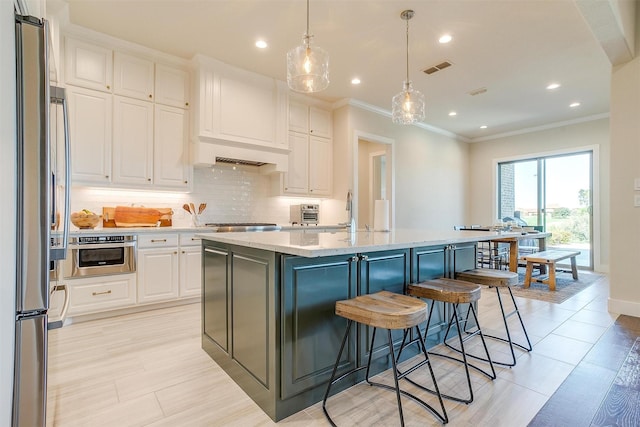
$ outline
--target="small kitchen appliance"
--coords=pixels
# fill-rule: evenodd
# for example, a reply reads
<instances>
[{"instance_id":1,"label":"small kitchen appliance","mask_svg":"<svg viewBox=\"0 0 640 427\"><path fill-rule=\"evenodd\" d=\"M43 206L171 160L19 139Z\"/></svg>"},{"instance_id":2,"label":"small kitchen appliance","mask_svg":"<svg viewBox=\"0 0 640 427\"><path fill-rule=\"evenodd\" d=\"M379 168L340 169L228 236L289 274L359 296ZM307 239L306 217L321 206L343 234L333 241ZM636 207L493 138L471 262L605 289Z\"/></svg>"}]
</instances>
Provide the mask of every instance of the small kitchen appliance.
<instances>
[{"instance_id":1,"label":"small kitchen appliance","mask_svg":"<svg viewBox=\"0 0 640 427\"><path fill-rule=\"evenodd\" d=\"M317 225L319 222L319 204L301 204L297 205L290 205L290 221L292 224L309 225Z\"/></svg>"}]
</instances>

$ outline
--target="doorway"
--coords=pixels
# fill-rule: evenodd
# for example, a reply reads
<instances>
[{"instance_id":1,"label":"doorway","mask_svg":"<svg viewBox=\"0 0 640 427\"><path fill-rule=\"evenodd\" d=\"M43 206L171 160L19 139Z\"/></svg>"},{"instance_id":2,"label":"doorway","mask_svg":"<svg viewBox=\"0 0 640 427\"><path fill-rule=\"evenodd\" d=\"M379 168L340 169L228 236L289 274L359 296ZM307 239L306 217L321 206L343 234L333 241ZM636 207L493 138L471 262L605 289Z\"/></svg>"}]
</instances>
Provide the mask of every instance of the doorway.
<instances>
[{"instance_id":1,"label":"doorway","mask_svg":"<svg viewBox=\"0 0 640 427\"><path fill-rule=\"evenodd\" d=\"M374 223L375 200L389 200L389 224L393 227L394 220L393 197L393 143L385 138L368 135L358 135L357 144L357 169L355 188L356 188L355 197L357 207L355 211L358 228L365 228L369 226L372 230Z\"/></svg>"},{"instance_id":2,"label":"doorway","mask_svg":"<svg viewBox=\"0 0 640 427\"><path fill-rule=\"evenodd\" d=\"M589 151L566 154L540 157L498 163L498 217L504 221L513 221L519 225L534 226L540 230L553 233L547 244L549 249L573 249L582 252L576 260L579 267L593 270L593 153Z\"/></svg>"}]
</instances>

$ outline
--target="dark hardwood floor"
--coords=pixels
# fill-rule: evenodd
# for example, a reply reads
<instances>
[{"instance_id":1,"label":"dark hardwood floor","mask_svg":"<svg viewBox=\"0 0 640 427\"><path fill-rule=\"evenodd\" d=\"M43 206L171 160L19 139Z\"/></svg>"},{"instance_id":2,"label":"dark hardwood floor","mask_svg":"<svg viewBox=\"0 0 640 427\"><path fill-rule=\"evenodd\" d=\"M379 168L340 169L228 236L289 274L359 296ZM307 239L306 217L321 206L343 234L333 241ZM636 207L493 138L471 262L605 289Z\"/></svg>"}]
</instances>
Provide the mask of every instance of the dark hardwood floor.
<instances>
[{"instance_id":1,"label":"dark hardwood floor","mask_svg":"<svg viewBox=\"0 0 640 427\"><path fill-rule=\"evenodd\" d=\"M637 345L634 350L634 345L640 334L640 318L621 315L603 335L541 409L528 425L532 427L563 426L640 426L640 411L638 406L640 391L638 386Z\"/></svg>"}]
</instances>

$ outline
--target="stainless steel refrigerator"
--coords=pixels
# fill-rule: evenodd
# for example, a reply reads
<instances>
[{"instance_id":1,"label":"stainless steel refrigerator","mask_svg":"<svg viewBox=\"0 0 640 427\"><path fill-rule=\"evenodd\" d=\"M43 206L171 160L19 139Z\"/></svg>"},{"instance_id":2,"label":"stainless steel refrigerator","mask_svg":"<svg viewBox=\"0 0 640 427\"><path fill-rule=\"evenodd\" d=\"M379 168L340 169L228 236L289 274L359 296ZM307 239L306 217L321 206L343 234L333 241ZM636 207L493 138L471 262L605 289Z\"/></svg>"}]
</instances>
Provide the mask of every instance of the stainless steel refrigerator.
<instances>
[{"instance_id":1,"label":"stainless steel refrigerator","mask_svg":"<svg viewBox=\"0 0 640 427\"><path fill-rule=\"evenodd\" d=\"M69 145L67 136L58 141L58 131L51 132L51 113L62 109L62 127L66 132L66 105L63 91L49 86L48 40L47 22L33 17L16 15L17 139L17 195L16 287L15 363L14 367L13 426L45 426L46 416L47 336L50 287L49 277L56 268L57 261L65 257L68 237L69 205Z\"/></svg>"}]
</instances>

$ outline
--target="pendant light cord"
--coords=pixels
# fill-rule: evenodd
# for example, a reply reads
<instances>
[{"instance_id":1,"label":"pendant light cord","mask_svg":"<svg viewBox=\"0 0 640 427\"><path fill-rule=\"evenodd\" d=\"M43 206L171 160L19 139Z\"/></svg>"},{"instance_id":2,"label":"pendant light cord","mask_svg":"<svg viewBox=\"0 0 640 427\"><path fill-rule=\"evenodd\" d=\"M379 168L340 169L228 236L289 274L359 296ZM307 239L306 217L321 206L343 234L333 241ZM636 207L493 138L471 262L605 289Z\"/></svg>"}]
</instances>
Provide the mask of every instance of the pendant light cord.
<instances>
[{"instance_id":1,"label":"pendant light cord","mask_svg":"<svg viewBox=\"0 0 640 427\"><path fill-rule=\"evenodd\" d=\"M409 16L406 20L406 81L408 84L409 80L409 18L410 20Z\"/></svg>"}]
</instances>

